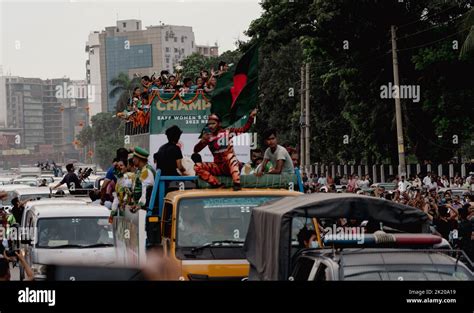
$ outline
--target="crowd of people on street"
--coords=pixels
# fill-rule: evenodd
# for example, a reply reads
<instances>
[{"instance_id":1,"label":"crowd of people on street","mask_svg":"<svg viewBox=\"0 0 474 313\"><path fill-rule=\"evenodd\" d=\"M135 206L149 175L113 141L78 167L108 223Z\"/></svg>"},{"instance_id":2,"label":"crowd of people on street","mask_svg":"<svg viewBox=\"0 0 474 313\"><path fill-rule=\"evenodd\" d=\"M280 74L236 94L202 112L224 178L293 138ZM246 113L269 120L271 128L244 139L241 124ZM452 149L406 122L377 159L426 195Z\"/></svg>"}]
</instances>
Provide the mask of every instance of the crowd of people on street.
<instances>
[{"instance_id":1,"label":"crowd of people on street","mask_svg":"<svg viewBox=\"0 0 474 313\"><path fill-rule=\"evenodd\" d=\"M470 258L474 259L473 235L474 225L474 171L470 171L468 176L462 177L458 174L449 178L445 175L440 176L430 171L426 175L418 174L407 179L403 176L390 177L388 184L373 184L370 175L342 175L336 174L334 178L329 174L303 174L303 180L306 193L328 192L356 193L375 197L413 207L426 213L435 231L454 246L465 251Z\"/></svg>"}]
</instances>

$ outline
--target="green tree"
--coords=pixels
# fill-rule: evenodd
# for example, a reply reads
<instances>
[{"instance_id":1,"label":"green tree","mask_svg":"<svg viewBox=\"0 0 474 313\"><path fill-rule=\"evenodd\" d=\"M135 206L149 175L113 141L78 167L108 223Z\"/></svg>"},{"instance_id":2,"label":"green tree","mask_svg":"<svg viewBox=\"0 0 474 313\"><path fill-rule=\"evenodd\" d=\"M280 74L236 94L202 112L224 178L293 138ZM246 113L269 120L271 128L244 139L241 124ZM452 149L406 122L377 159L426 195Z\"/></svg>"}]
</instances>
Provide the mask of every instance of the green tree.
<instances>
[{"instance_id":1,"label":"green tree","mask_svg":"<svg viewBox=\"0 0 474 313\"><path fill-rule=\"evenodd\" d=\"M461 49L460 57L463 58L471 56L474 54L474 8L471 8L465 15L464 19L462 21L460 29L466 33L467 33Z\"/></svg>"},{"instance_id":2,"label":"green tree","mask_svg":"<svg viewBox=\"0 0 474 313\"><path fill-rule=\"evenodd\" d=\"M95 162L105 169L110 165L115 155L117 149L124 146L123 140L124 126L119 119L115 118L109 113L98 113L91 118L91 126L83 128L77 137L83 146L88 146L93 148Z\"/></svg>"},{"instance_id":3,"label":"green tree","mask_svg":"<svg viewBox=\"0 0 474 313\"><path fill-rule=\"evenodd\" d=\"M116 112L122 112L126 107L135 87L139 87L141 78L139 77L135 77L131 80L126 73L121 73L115 78L113 78L110 82L113 87L110 91L109 94L110 97L117 97L115 96L120 95L116 104Z\"/></svg>"},{"instance_id":4,"label":"green tree","mask_svg":"<svg viewBox=\"0 0 474 313\"><path fill-rule=\"evenodd\" d=\"M241 51L257 39L261 42L260 83L261 109L259 115L260 127L273 126L279 129L284 139L298 144L299 94L292 99L284 96L290 86L299 89L301 63L308 61L311 65L311 148L312 160L328 162L386 162L397 163L397 151L394 100L381 98L381 87L393 82L393 74L390 47L390 25L402 25L398 31L399 64L401 84L420 86L422 95L419 103L402 99L407 154L415 156L421 161L428 159L443 163L458 154L462 145L466 143L474 130L466 116L472 116L472 88L467 80L462 81L462 77L472 76L472 59L457 60L458 50L452 49L452 40L461 38L456 21L469 10L468 0L454 3L427 0L385 1L366 0L352 1L337 0L331 1L317 0L309 4L304 1L287 2L275 1L262 1L263 15L253 21L246 34L252 39L241 47ZM459 133L459 146L452 142L453 132ZM342 141L345 134L351 139L347 145Z\"/></svg>"}]
</instances>

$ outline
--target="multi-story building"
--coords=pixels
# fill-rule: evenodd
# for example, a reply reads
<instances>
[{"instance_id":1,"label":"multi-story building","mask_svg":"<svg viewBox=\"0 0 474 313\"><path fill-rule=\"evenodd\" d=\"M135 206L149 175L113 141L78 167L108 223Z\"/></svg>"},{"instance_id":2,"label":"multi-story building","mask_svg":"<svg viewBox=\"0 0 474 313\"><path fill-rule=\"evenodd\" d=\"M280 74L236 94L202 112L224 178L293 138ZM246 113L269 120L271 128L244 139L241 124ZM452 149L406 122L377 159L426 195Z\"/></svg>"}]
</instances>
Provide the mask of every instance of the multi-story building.
<instances>
[{"instance_id":1,"label":"multi-story building","mask_svg":"<svg viewBox=\"0 0 474 313\"><path fill-rule=\"evenodd\" d=\"M119 94L111 96L110 92L114 87L110 82L121 73L125 73L129 78L147 75L158 74L163 70L174 72L175 66L188 56L198 51L192 27L186 26L165 25L149 26L142 30L141 20L118 20L116 26L106 27L104 31L91 33L86 44L86 51L90 55L86 63L87 79L90 94L96 94L96 100L91 102L91 116L99 112L114 112ZM209 55L218 55L217 47L207 47ZM203 54L206 48L201 45Z\"/></svg>"},{"instance_id":2,"label":"multi-story building","mask_svg":"<svg viewBox=\"0 0 474 313\"><path fill-rule=\"evenodd\" d=\"M47 151L61 155L79 155L73 142L82 128L88 125L88 115L87 86L85 81L72 81L67 78L43 80L36 78L27 78L6 76L0 78L0 90L5 92L0 93L0 112L5 112L6 119L0 121L0 131L10 131L14 130L19 137L15 137L15 149L27 149L31 151Z\"/></svg>"},{"instance_id":3,"label":"multi-story building","mask_svg":"<svg viewBox=\"0 0 474 313\"><path fill-rule=\"evenodd\" d=\"M5 127L8 128L20 128L20 147L33 150L36 145L45 143L44 131L43 108L43 81L38 78L4 77L5 87L5 97L4 106L1 110L6 110L7 121Z\"/></svg>"},{"instance_id":4,"label":"multi-story building","mask_svg":"<svg viewBox=\"0 0 474 313\"><path fill-rule=\"evenodd\" d=\"M207 57L217 57L218 55L218 48L217 44L213 46L203 45L197 45L196 47L196 51L197 53Z\"/></svg>"},{"instance_id":5,"label":"multi-story building","mask_svg":"<svg viewBox=\"0 0 474 313\"><path fill-rule=\"evenodd\" d=\"M101 51L100 40L99 38L100 34L97 30L89 35L89 39L86 48L86 52L88 52L88 59L86 62L86 81L88 90L89 106L89 118L90 118L98 113L106 111L102 109L102 100L101 95L102 91L101 78Z\"/></svg>"}]
</instances>

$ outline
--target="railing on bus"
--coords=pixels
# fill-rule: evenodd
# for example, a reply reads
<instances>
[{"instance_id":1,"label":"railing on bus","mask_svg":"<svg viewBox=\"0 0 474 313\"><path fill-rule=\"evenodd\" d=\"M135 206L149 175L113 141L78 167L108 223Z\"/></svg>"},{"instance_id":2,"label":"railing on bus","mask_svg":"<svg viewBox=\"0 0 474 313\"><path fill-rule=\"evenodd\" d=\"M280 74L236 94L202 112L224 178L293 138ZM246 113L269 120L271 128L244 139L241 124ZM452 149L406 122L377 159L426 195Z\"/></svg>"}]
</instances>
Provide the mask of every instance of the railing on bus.
<instances>
[{"instance_id":1,"label":"railing on bus","mask_svg":"<svg viewBox=\"0 0 474 313\"><path fill-rule=\"evenodd\" d=\"M184 191L184 182L189 181L193 182L198 180L198 176L161 176L161 171L159 168L156 173L155 182L147 211L147 216L151 216L157 213L160 217L162 212L164 202L166 185L167 182L179 182L179 188ZM297 179L298 189L300 192L304 192L304 187L300 171L298 168L295 168L295 174ZM158 206L155 205L157 195L158 197ZM158 212L154 212L157 208Z\"/></svg>"}]
</instances>

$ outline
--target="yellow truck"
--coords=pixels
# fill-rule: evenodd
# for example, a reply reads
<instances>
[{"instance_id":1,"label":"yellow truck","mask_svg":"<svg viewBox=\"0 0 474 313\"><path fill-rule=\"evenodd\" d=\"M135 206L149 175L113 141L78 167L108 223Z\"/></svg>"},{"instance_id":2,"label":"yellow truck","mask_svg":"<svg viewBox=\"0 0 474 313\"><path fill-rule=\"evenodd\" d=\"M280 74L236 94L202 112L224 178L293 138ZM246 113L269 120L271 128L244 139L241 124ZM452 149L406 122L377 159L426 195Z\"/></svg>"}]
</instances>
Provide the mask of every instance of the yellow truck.
<instances>
[{"instance_id":1,"label":"yellow truck","mask_svg":"<svg viewBox=\"0 0 474 313\"><path fill-rule=\"evenodd\" d=\"M147 213L143 210L134 214L126 211L124 216L115 218L114 221L117 255L125 265L137 266L144 265L147 248L158 246L163 247L167 255L178 265L180 271L179 280L242 280L248 276L249 266L244 254L243 247L249 224L252 209L267 202L287 197L303 195L297 190L303 187L298 173L275 182L276 175L268 185L274 188L266 188L264 183L259 183L260 188L246 188L243 181L243 190L197 188L186 190L183 181L196 181L198 177L160 177L158 172ZM178 181L179 190L170 192L165 195L165 182Z\"/></svg>"}]
</instances>

